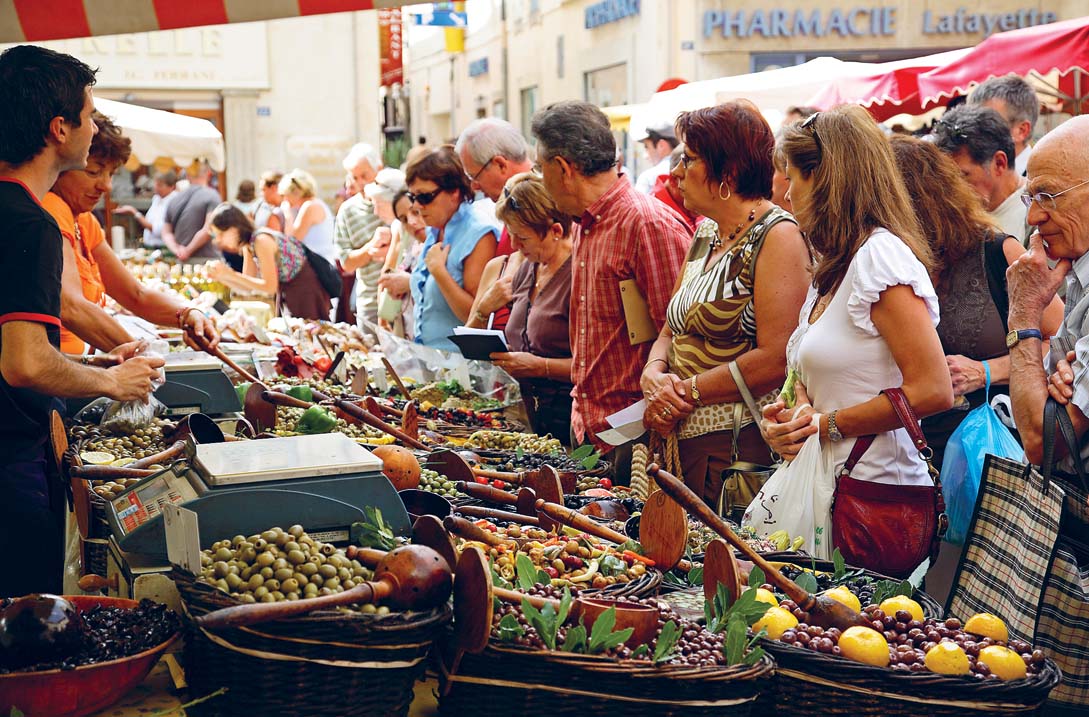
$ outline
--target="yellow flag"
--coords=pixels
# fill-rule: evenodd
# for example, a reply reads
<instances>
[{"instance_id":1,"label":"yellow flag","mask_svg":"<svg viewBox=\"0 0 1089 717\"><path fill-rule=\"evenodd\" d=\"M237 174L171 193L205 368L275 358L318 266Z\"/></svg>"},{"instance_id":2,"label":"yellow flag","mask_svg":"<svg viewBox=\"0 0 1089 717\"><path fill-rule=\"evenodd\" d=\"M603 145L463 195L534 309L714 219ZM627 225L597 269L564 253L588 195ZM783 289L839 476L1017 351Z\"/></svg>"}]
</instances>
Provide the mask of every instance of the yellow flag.
<instances>
[{"instance_id":1,"label":"yellow flag","mask_svg":"<svg viewBox=\"0 0 1089 717\"><path fill-rule=\"evenodd\" d=\"M465 47L465 28L457 27L444 27L445 41L445 50L449 53L460 53L464 51ZM452 5L454 12L465 12L465 2L454 2Z\"/></svg>"}]
</instances>

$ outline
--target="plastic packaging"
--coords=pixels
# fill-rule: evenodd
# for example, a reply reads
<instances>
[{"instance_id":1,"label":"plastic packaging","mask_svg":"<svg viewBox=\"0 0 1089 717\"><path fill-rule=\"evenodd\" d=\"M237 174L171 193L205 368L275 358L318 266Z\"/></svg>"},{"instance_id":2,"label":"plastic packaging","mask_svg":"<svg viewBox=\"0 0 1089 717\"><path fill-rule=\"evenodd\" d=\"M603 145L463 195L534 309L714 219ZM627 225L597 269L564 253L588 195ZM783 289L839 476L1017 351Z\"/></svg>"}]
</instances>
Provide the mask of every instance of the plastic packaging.
<instances>
[{"instance_id":1,"label":"plastic packaging","mask_svg":"<svg viewBox=\"0 0 1089 717\"><path fill-rule=\"evenodd\" d=\"M948 440L941 470L944 497L950 526L943 540L955 544L963 544L974 513L984 464L987 454L1020 461L1024 454L1023 448L1002 421L988 400L981 405L970 411ZM984 362L986 381L986 391L989 399L990 377L989 366Z\"/></svg>"},{"instance_id":2,"label":"plastic packaging","mask_svg":"<svg viewBox=\"0 0 1089 717\"><path fill-rule=\"evenodd\" d=\"M831 537L831 505L835 489L835 480L830 450L825 450L820 441L819 434L814 434L808 438L795 458L791 461L780 466L759 491L744 513L742 524L751 526L759 536L766 537L779 531L785 531L792 536L802 536L805 540L803 548L818 559L830 559L832 554Z\"/></svg>"},{"instance_id":3,"label":"plastic packaging","mask_svg":"<svg viewBox=\"0 0 1089 717\"><path fill-rule=\"evenodd\" d=\"M123 402L113 401L107 406L100 423L101 427L115 433L131 433L151 425L155 417L165 412L166 406L156 399L154 395L150 395L147 403L140 400ZM169 351L169 343L159 340L150 343L148 348L140 354L141 357L154 358L165 358ZM152 381L152 392L158 390L165 382L165 373L162 378Z\"/></svg>"}]
</instances>

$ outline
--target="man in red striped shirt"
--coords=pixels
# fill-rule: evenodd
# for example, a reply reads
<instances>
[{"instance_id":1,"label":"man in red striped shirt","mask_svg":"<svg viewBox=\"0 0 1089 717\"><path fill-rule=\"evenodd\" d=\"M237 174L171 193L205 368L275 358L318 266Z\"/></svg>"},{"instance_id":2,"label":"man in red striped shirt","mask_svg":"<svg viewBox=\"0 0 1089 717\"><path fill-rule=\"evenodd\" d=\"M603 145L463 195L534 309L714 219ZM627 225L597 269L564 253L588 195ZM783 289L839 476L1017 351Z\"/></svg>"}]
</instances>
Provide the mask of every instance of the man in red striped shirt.
<instances>
[{"instance_id":1,"label":"man in red striped shirt","mask_svg":"<svg viewBox=\"0 0 1089 717\"><path fill-rule=\"evenodd\" d=\"M605 417L641 400L640 376L654 336L642 343L631 344L621 296L620 282L633 280L647 304L656 334L665 321L666 308L691 240L683 219L672 209L654 198L638 193L618 170L615 143L607 117L595 106L578 100L553 104L534 115L531 131L538 141L537 156L544 183L560 209L576 218L572 271L571 330L573 396L572 431L575 441L590 442L603 451L611 449L595 435L609 428ZM627 477L630 465L630 445L614 454L614 468L618 476Z\"/></svg>"}]
</instances>

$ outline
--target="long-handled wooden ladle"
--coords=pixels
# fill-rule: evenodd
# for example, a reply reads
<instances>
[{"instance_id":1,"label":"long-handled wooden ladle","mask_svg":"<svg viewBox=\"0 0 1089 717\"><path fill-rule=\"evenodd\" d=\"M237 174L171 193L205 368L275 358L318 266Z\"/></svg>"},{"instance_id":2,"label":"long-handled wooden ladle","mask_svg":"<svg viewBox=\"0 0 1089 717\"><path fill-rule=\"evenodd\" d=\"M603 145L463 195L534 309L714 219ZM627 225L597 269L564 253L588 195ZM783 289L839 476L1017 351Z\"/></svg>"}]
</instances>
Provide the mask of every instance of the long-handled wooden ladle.
<instances>
[{"instance_id":1,"label":"long-handled wooden ladle","mask_svg":"<svg viewBox=\"0 0 1089 717\"><path fill-rule=\"evenodd\" d=\"M460 516L447 516L443 521L443 527L451 534L456 535L467 541L477 542L492 547L500 547L509 548L518 546L517 541L507 538L502 538L495 534L478 526L472 522Z\"/></svg>"},{"instance_id":2,"label":"long-handled wooden ladle","mask_svg":"<svg viewBox=\"0 0 1089 717\"><path fill-rule=\"evenodd\" d=\"M375 580L361 583L350 589L339 593L294 601L246 604L216 610L196 619L197 626L205 629L214 630L230 628L287 618L325 608L384 601L399 610L427 610L442 604L449 598L452 587L452 575L446 559L433 549L420 545L406 545L388 552L375 569Z\"/></svg>"},{"instance_id":3,"label":"long-handled wooden ladle","mask_svg":"<svg viewBox=\"0 0 1089 717\"><path fill-rule=\"evenodd\" d=\"M513 505L519 514L530 516L535 516L536 512L535 505L537 499L535 493L531 488L521 487L516 494L488 485L458 481L456 485L458 490L472 498L501 505Z\"/></svg>"},{"instance_id":4,"label":"long-handled wooden ladle","mask_svg":"<svg viewBox=\"0 0 1089 717\"><path fill-rule=\"evenodd\" d=\"M534 527L542 527L542 523L538 517L478 506L464 505L455 509L458 513L471 518L505 522Z\"/></svg>"},{"instance_id":5,"label":"long-handled wooden ladle","mask_svg":"<svg viewBox=\"0 0 1089 717\"><path fill-rule=\"evenodd\" d=\"M754 564L764 571L766 580L785 594L801 608L810 613L810 624L826 628L834 627L842 629L856 625L868 626L871 622L848 606L824 596L814 596L783 575L735 533L723 519L716 514L689 488L674 476L662 470L654 463L648 466L648 475L658 483L659 487L711 529L717 533Z\"/></svg>"},{"instance_id":6,"label":"long-handled wooden ladle","mask_svg":"<svg viewBox=\"0 0 1089 717\"><path fill-rule=\"evenodd\" d=\"M331 402L339 409L345 413L372 427L380 430L392 436L406 445L422 450L429 450L428 446L405 432L386 423L359 405L343 399L331 397L317 390L312 391L315 398L323 402Z\"/></svg>"}]
</instances>

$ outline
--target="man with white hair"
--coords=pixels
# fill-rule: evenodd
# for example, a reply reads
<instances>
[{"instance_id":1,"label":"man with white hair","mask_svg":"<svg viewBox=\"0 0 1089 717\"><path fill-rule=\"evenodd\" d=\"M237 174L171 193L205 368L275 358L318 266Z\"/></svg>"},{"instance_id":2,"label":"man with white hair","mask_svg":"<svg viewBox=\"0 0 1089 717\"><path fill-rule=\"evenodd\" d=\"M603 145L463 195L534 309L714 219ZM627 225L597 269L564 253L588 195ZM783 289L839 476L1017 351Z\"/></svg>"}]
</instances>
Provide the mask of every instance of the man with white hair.
<instances>
[{"instance_id":1,"label":"man with white hair","mask_svg":"<svg viewBox=\"0 0 1089 717\"><path fill-rule=\"evenodd\" d=\"M498 201L507 182L512 176L533 170L528 147L523 135L510 123L496 117L486 117L470 123L460 135L454 148L474 191L481 191L493 202ZM508 231L504 225L497 247L495 256L484 268L471 315L477 311L477 306L490 287L498 281L510 282L516 272L522 256L514 251ZM510 311L505 308L496 312L491 327L502 330L505 326Z\"/></svg>"},{"instance_id":2,"label":"man with white hair","mask_svg":"<svg viewBox=\"0 0 1089 717\"><path fill-rule=\"evenodd\" d=\"M373 183L383 164L378 152L369 144L359 143L353 146L343 161L343 166L350 177L354 194L340 206L335 220L334 241L337 256L344 271L355 271L356 320L361 329L366 323L377 324L378 281L390 240L389 232L375 232L384 224L375 210L374 202L362 192L366 185Z\"/></svg>"},{"instance_id":3,"label":"man with white hair","mask_svg":"<svg viewBox=\"0 0 1089 717\"><path fill-rule=\"evenodd\" d=\"M1029 202L1028 221L1038 229L1030 238L1029 251L1012 264L1007 272L1010 308L1008 321L1011 364L1010 384L1014 415L1029 461L1038 465L1043 458L1043 412L1049 385L1044 362L1041 326L1043 311L1065 280L1066 288L1065 316L1057 334L1051 338L1048 369L1057 369L1051 380L1053 395L1068 403L1067 409L1080 443L1080 456L1067 456L1062 440L1057 441L1056 458L1062 457L1057 468L1073 474L1073 461L1089 461L1089 441L1085 440L1089 424L1089 148L1089 116L1078 116L1066 122L1041 139L1030 158L1025 196Z\"/></svg>"},{"instance_id":4,"label":"man with white hair","mask_svg":"<svg viewBox=\"0 0 1089 717\"><path fill-rule=\"evenodd\" d=\"M1029 158L1033 149L1030 141L1039 115L1039 100L1035 91L1029 83L1017 75L989 78L973 90L968 100L969 105L977 105L990 108L998 112L1008 124L1016 155L1015 167L1018 175L1026 175Z\"/></svg>"}]
</instances>

